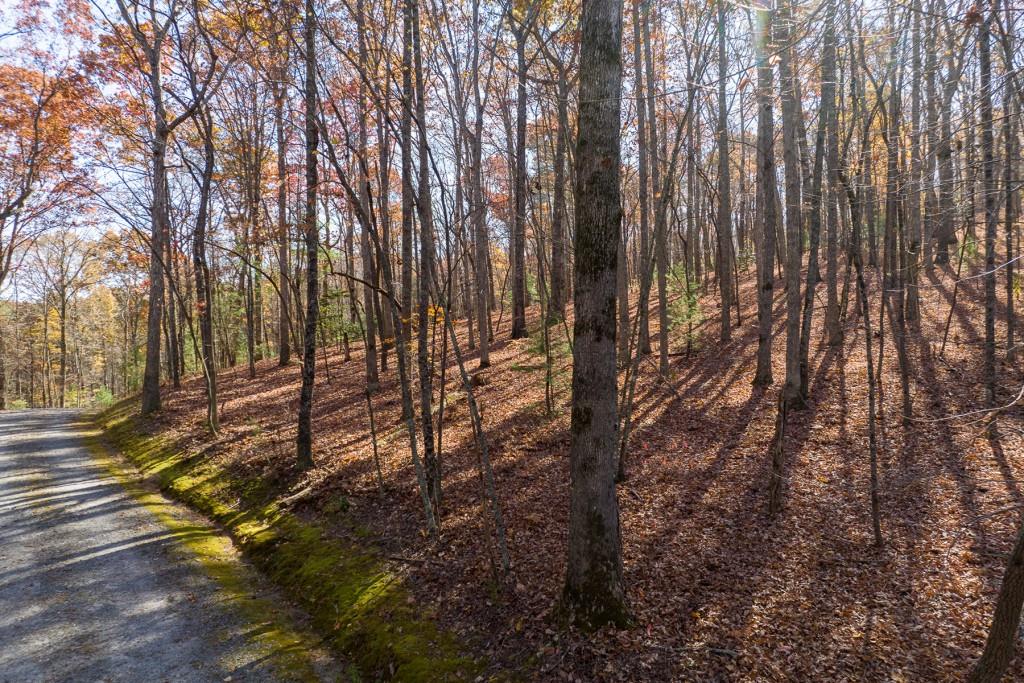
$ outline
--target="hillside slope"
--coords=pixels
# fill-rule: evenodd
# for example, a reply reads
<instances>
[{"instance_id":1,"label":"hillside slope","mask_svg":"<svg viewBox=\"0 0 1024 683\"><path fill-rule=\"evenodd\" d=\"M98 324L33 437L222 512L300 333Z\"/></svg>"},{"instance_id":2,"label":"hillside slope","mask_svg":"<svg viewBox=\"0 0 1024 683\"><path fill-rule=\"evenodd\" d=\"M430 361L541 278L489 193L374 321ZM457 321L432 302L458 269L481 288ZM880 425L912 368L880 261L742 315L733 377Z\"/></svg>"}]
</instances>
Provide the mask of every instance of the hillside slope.
<instances>
[{"instance_id":1,"label":"hillside slope","mask_svg":"<svg viewBox=\"0 0 1024 683\"><path fill-rule=\"evenodd\" d=\"M786 443L785 509L775 521L766 516L767 448L774 429L776 396L784 373L783 284L776 288L775 385L762 392L751 388L757 340L753 272L741 276L742 323L727 346L719 344L713 292L700 297L706 319L695 326L688 354L685 325L672 331L671 377L659 379L655 362L642 364L626 480L620 487L626 582L637 625L632 630L588 635L567 633L549 619L563 577L568 505L568 408L571 371L565 332L555 327L554 414L545 413L545 372L537 309L531 311L531 339L508 342L508 314L498 324L491 366L476 383L508 535L513 574L495 583L495 557L466 403L453 366L447 366L442 441L444 483L441 543L427 541L400 406L393 360L373 401L385 490L377 492L360 350L346 363L338 349L319 357L314 417L316 469L301 474L292 468L299 369L263 360L253 381L242 366L221 374L223 431L211 442L203 431L203 384L197 377L167 397L165 410L149 426L183 452L215 462L234 481L251 481L285 509L329 527L334 536L372 544L391 569L405 578L417 605L498 669L519 668L542 680L960 680L982 648L998 586L1019 517L1023 414L1018 405L1003 414L998 439L988 440L976 422L940 419L979 406L982 322L981 279L962 283L944 355L937 355L952 294L952 273L938 270L922 279L923 320L909 338L915 418L922 420L901 426L899 374L886 321L880 461L884 548L873 548L868 499L867 399L863 327L851 299L842 349L822 344L822 309L815 312L809 409L793 413ZM1016 396L1022 373L1001 365L1005 398ZM877 287L870 317L878 328ZM1024 662L1016 661L1012 672L1024 677Z\"/></svg>"}]
</instances>

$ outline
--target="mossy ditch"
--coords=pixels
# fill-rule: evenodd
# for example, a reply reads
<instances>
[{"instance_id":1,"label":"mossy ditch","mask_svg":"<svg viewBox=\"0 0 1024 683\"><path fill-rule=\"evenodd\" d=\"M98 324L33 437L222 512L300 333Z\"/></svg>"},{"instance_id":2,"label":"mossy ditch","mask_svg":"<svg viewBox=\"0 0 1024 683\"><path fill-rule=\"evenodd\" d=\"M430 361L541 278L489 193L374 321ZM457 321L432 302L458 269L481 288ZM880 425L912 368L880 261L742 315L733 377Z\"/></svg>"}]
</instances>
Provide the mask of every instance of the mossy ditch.
<instances>
[{"instance_id":1,"label":"mossy ditch","mask_svg":"<svg viewBox=\"0 0 1024 683\"><path fill-rule=\"evenodd\" d=\"M260 482L233 480L229 472L206 458L189 456L158 435L148 433L142 420L123 402L99 414L96 419L104 438L165 493L211 518L225 530L249 560L310 614L314 628L323 635L326 643L353 665L352 677L358 680L421 681L470 681L483 669L480 663L465 655L455 638L437 627L416 605L401 578L388 569L371 546L329 537L321 527L279 508L275 502L266 502L266 491Z\"/></svg>"}]
</instances>

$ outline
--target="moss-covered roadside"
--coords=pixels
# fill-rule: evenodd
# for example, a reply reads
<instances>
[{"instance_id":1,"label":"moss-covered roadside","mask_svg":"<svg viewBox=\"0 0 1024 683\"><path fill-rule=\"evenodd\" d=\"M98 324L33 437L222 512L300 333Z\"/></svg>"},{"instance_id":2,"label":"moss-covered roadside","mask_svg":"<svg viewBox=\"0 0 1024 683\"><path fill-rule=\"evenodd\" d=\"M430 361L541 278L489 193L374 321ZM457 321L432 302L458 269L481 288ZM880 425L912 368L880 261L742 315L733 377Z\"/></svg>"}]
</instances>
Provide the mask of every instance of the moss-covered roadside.
<instances>
[{"instance_id":1,"label":"moss-covered roadside","mask_svg":"<svg viewBox=\"0 0 1024 683\"><path fill-rule=\"evenodd\" d=\"M281 589L304 607L328 644L358 669L358 676L364 680L423 681L471 681L483 667L463 653L455 639L421 615L399 577L388 570L371 548L328 537L320 527L281 509L249 482L234 481L225 470L202 457L190 457L157 435L148 434L130 406L121 403L95 416L102 437L165 492L214 520L228 532L247 557Z\"/></svg>"},{"instance_id":2,"label":"moss-covered roadside","mask_svg":"<svg viewBox=\"0 0 1024 683\"><path fill-rule=\"evenodd\" d=\"M303 629L299 631L271 597L253 592L252 570L240 563L232 541L214 526L183 516L180 507L142 482L131 465L111 456L110 451L100 439L101 432L88 422L79 424L94 461L119 483L130 496L153 515L175 541L173 548L193 562L197 562L204 572L217 583L218 589L237 612L255 627L247 633L261 652L260 656L270 662L278 680L313 683L325 680L354 680L347 670L336 677L327 673L332 663L324 661L313 651L322 650L315 635ZM231 633L226 631L214 637L230 638ZM40 508L44 515L49 511L45 505Z\"/></svg>"}]
</instances>

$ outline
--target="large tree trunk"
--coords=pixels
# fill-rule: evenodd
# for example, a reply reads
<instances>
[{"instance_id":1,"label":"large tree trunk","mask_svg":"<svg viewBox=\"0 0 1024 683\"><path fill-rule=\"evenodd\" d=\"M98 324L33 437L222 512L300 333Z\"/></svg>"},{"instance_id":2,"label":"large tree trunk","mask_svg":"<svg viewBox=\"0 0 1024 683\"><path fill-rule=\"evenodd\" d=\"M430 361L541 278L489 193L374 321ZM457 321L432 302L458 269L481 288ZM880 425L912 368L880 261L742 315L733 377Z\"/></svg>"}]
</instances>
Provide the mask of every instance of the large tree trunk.
<instances>
[{"instance_id":1,"label":"large tree trunk","mask_svg":"<svg viewBox=\"0 0 1024 683\"><path fill-rule=\"evenodd\" d=\"M253 275L253 257L254 251L252 245L255 223L246 219L243 237L244 242L243 247L244 258L241 267L240 285L244 301L247 360L248 379L256 379L256 340L255 305Z\"/></svg>"},{"instance_id":2,"label":"large tree trunk","mask_svg":"<svg viewBox=\"0 0 1024 683\"><path fill-rule=\"evenodd\" d=\"M623 578L618 501L615 488L616 456L618 448L617 385L615 356L617 247L621 229L620 182L620 119L622 0L589 0L584 4L581 25L580 93L576 185L577 224L575 233L573 374L570 461L571 479L568 557L563 603L571 620L591 628L607 624L625 625L628 621Z\"/></svg>"},{"instance_id":3,"label":"large tree trunk","mask_svg":"<svg viewBox=\"0 0 1024 683\"><path fill-rule=\"evenodd\" d=\"M318 179L317 156L319 133L316 118L318 102L317 97L315 44L315 12L313 0L305 0L304 32L305 70L305 171L306 181L303 226L307 264L306 300L302 377L299 406L296 463L301 470L313 466L311 417L315 376L316 337L319 315L319 282L318 261L319 239L317 221L317 191Z\"/></svg>"},{"instance_id":4,"label":"large tree trunk","mask_svg":"<svg viewBox=\"0 0 1024 683\"><path fill-rule=\"evenodd\" d=\"M991 626L983 653L968 677L968 683L1000 683L1013 656L1024 598L1024 522L1018 529L1016 542L1007 563Z\"/></svg>"}]
</instances>

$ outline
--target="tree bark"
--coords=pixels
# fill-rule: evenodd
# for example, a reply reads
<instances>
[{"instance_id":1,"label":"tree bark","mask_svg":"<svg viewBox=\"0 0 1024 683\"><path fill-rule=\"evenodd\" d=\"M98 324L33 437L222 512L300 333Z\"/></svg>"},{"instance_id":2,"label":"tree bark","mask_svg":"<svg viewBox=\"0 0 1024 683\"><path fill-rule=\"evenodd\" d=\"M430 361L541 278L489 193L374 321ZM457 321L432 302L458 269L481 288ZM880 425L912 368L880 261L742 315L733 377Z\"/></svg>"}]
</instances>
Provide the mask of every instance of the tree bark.
<instances>
[{"instance_id":1,"label":"tree bark","mask_svg":"<svg viewBox=\"0 0 1024 683\"><path fill-rule=\"evenodd\" d=\"M642 19L641 0L633 0L633 24L634 94L636 103L638 156L637 164L639 225L639 257L636 261L636 269L639 275L641 289L645 291L651 274L647 266L650 251L649 188L649 165L650 156L648 147L646 102L644 95L641 21ZM638 307L639 342L639 353L650 354L649 307L642 305Z\"/></svg>"},{"instance_id":2,"label":"tree bark","mask_svg":"<svg viewBox=\"0 0 1024 683\"><path fill-rule=\"evenodd\" d=\"M429 153L421 47L418 3L414 0L407 0L407 6L412 18L417 120L419 149L419 190L417 203L420 228L417 357L420 386L420 406L423 443L423 460L426 477L427 492L431 502L434 519L438 521L441 498L441 464L435 449L432 402L433 370L432 354L428 344L435 320L431 312L430 300L436 286L432 203L431 194ZM442 309L438 315L445 316L450 315L450 311Z\"/></svg>"},{"instance_id":3,"label":"tree bark","mask_svg":"<svg viewBox=\"0 0 1024 683\"><path fill-rule=\"evenodd\" d=\"M778 218L776 208L778 203L774 145L775 140L773 104L773 72L768 60L772 19L768 10L757 10L758 31L756 35L758 119L757 162L757 180L759 191L762 224L760 252L758 256L758 341L756 373L753 382L754 386L764 387L772 384L772 314L774 282L775 242Z\"/></svg>"},{"instance_id":4,"label":"tree bark","mask_svg":"<svg viewBox=\"0 0 1024 683\"><path fill-rule=\"evenodd\" d=\"M519 26L512 29L516 45L517 104L516 108L514 194L514 214L511 244L512 250L511 258L513 267L512 282L512 324L511 339L524 338L528 336L525 313L526 303L526 284L525 241L527 168L526 163L526 126L527 122L526 97L527 66L525 52L530 17L523 17Z\"/></svg>"},{"instance_id":5,"label":"tree bark","mask_svg":"<svg viewBox=\"0 0 1024 683\"><path fill-rule=\"evenodd\" d=\"M415 195L413 183L412 121L413 115L413 87L412 20L407 9L403 14L402 83L401 121L400 126L402 201L401 212L402 221L401 232L401 310L406 319L401 327L401 333L405 335L404 348L408 348L411 338L411 317L413 296L413 231L415 204Z\"/></svg>"},{"instance_id":6,"label":"tree bark","mask_svg":"<svg viewBox=\"0 0 1024 683\"><path fill-rule=\"evenodd\" d=\"M166 227L166 150L169 132L161 114L157 114L152 150L153 196L151 212L150 253L149 278L150 279L145 362L142 391L142 415L151 414L161 408L160 383L160 352L162 311L164 302L164 277L162 265L162 246ZM154 95L155 111L163 112L162 96ZM162 92L158 74L154 81L153 92ZM150 63L156 74L160 73L157 59L157 65Z\"/></svg>"},{"instance_id":7,"label":"tree bark","mask_svg":"<svg viewBox=\"0 0 1024 683\"><path fill-rule=\"evenodd\" d=\"M279 283L278 358L279 365L284 366L289 365L291 358L291 310L289 236L287 220L287 184L286 145L284 111L286 92L283 77L285 69L280 69L281 81L274 84L274 107L277 162L277 224Z\"/></svg>"},{"instance_id":8,"label":"tree bark","mask_svg":"<svg viewBox=\"0 0 1024 683\"><path fill-rule=\"evenodd\" d=\"M316 349L316 337L319 314L319 280L318 261L319 239L317 220L317 204L318 176L317 157L319 134L316 118L318 104L316 78L315 33L316 18L313 0L305 0L304 32L305 70L305 173L306 179L303 228L306 251L306 275L307 283L302 376L299 406L296 463L301 470L313 467L312 440L312 406L315 377Z\"/></svg>"},{"instance_id":9,"label":"tree bark","mask_svg":"<svg viewBox=\"0 0 1024 683\"><path fill-rule=\"evenodd\" d=\"M1005 11L1005 23L1002 40L1006 74L1004 87L1002 132L1004 140L1004 162L1003 169L1004 203L1005 255L1006 264L1005 283L1006 309L1006 355L1008 362L1013 363L1017 357L1016 342L1014 288L1015 281L1014 244L1013 234L1017 216L1015 177L1013 173L1019 169L1020 163L1016 155L1017 146L1016 133L1013 127L1013 118L1020 119L1020 107L1016 100L1017 88L1015 75L1011 73L1013 69L1014 39L1014 14L1008 2Z\"/></svg>"},{"instance_id":10,"label":"tree bark","mask_svg":"<svg viewBox=\"0 0 1024 683\"><path fill-rule=\"evenodd\" d=\"M566 299L565 274L565 224L566 208L565 185L565 161L569 122L568 110L569 86L564 67L559 68L557 90L557 128L555 144L553 200L551 230L551 293L549 305L549 325L564 320Z\"/></svg>"},{"instance_id":11,"label":"tree bark","mask_svg":"<svg viewBox=\"0 0 1024 683\"><path fill-rule=\"evenodd\" d=\"M991 25L994 12L992 8L978 25L978 42L980 85L980 112L984 204L985 210L985 255L984 304L985 316L984 373L987 405L991 408L996 406L997 383L995 322L996 291L995 252L998 213L995 174L993 109L991 65Z\"/></svg>"},{"instance_id":12,"label":"tree bark","mask_svg":"<svg viewBox=\"0 0 1024 683\"><path fill-rule=\"evenodd\" d=\"M366 388L369 393L376 393L379 383L377 364L377 340L375 294L373 287L376 281L373 253L370 246L368 227L364 225L361 231L360 239L363 285L364 356ZM370 182L367 146L367 130L366 121L367 111L365 86L361 78L359 84L358 135L359 153L357 157L360 200L363 210L360 214L368 217L370 213ZM366 44L363 0L356 2L356 16L358 40L358 63L361 74L367 72Z\"/></svg>"},{"instance_id":13,"label":"tree bark","mask_svg":"<svg viewBox=\"0 0 1024 683\"><path fill-rule=\"evenodd\" d=\"M1019 528L1015 545L1008 560L983 654L975 665L968 678L968 683L1000 683L1013 656L1024 598L1024 523Z\"/></svg>"},{"instance_id":14,"label":"tree bark","mask_svg":"<svg viewBox=\"0 0 1024 683\"><path fill-rule=\"evenodd\" d=\"M732 271L732 240L730 170L728 130L728 107L726 95L726 84L728 68L725 45L726 36L725 27L725 0L717 0L718 26L718 63L719 71L718 94L718 191L719 195L718 218L718 277L721 294L720 329L720 341L724 343L731 339Z\"/></svg>"},{"instance_id":15,"label":"tree bark","mask_svg":"<svg viewBox=\"0 0 1024 683\"><path fill-rule=\"evenodd\" d=\"M668 239L667 210L671 179L663 185L661 175L661 162L659 158L659 135L655 104L656 100L656 77L654 68L650 24L651 0L645 0L642 29L646 78L646 93L647 119L650 142L648 149L650 157L650 168L653 193L654 229L654 264L656 268L659 324L659 372L664 376L668 376L669 326L667 289L668 261Z\"/></svg>"},{"instance_id":16,"label":"tree bark","mask_svg":"<svg viewBox=\"0 0 1024 683\"><path fill-rule=\"evenodd\" d=\"M580 95L576 183L577 222L574 243L574 328L570 466L571 478L568 559L563 605L570 619L589 628L609 624L623 626L629 621L624 590L618 503L614 484L618 436L616 361L615 357L617 248L621 230L620 181L620 150L622 0L589 0L584 4L581 22Z\"/></svg>"},{"instance_id":17,"label":"tree bark","mask_svg":"<svg viewBox=\"0 0 1024 683\"><path fill-rule=\"evenodd\" d=\"M206 255L206 231L209 218L209 202L212 190L212 179L214 171L215 155L212 121L208 110L204 108L197 112L196 118L203 138L204 163L200 180L200 198L193 235L193 263L201 343L200 363L203 370L207 396L207 426L211 433L216 433L219 427L217 396L217 383L212 313L213 307L211 278ZM284 338L287 345L287 333Z\"/></svg>"},{"instance_id":18,"label":"tree bark","mask_svg":"<svg viewBox=\"0 0 1024 683\"><path fill-rule=\"evenodd\" d=\"M991 27L994 6L978 24L978 68L981 80L981 100L979 108L981 119L981 153L983 192L985 199L985 397L989 408L995 408L996 378L995 365L995 233L998 215L995 181L995 139L992 121L992 72Z\"/></svg>"},{"instance_id":19,"label":"tree bark","mask_svg":"<svg viewBox=\"0 0 1024 683\"><path fill-rule=\"evenodd\" d=\"M777 43L779 47L779 72L780 78L785 176L786 248L788 263L786 270L787 302L786 344L786 378L782 397L789 408L799 407L802 402L800 371L800 323L801 305L800 288L802 211L801 190L801 170L798 149L797 109L794 76L792 69L792 47L790 43L792 16L790 8L784 4L779 9L775 24Z\"/></svg>"},{"instance_id":20,"label":"tree bark","mask_svg":"<svg viewBox=\"0 0 1024 683\"><path fill-rule=\"evenodd\" d=\"M473 0L473 56L472 85L474 101L475 118L472 145L472 171L471 204L473 233L475 289L480 350L478 368L482 369L490 366L489 348L492 337L491 332L489 299L491 290L488 237L486 221L486 206L484 201L482 173L482 143L484 110L481 99L479 77L480 67L479 0Z\"/></svg>"},{"instance_id":21,"label":"tree bark","mask_svg":"<svg viewBox=\"0 0 1024 683\"><path fill-rule=\"evenodd\" d=\"M819 279L819 254L823 192L824 156L829 121L833 114L835 95L835 33L834 29L835 5L830 0L826 8L821 69L821 95L812 172L809 225L809 254L801 326L800 349L800 394L805 400L809 394L809 351L816 286Z\"/></svg>"}]
</instances>

